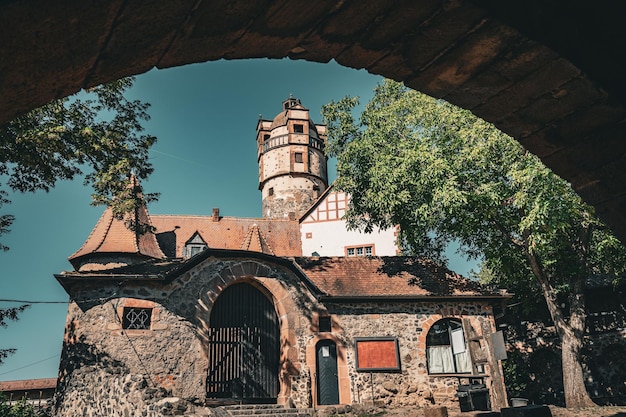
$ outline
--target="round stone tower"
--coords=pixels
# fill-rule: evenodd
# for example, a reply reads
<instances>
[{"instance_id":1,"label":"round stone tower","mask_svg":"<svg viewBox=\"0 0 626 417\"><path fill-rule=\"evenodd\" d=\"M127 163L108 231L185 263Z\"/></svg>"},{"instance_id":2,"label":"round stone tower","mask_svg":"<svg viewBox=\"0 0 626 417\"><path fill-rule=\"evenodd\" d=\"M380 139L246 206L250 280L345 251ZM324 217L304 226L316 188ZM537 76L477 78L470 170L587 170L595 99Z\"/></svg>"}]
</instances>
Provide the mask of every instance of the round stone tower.
<instances>
[{"instance_id":1,"label":"round stone tower","mask_svg":"<svg viewBox=\"0 0 626 417\"><path fill-rule=\"evenodd\" d=\"M307 211L328 186L327 161L324 151L327 141L325 125L317 125L309 118L309 110L303 107L299 99L291 97L283 102L283 110L272 121L260 119L257 126L258 161L259 167L259 189L262 193L262 217L267 218L298 218Z\"/></svg>"}]
</instances>

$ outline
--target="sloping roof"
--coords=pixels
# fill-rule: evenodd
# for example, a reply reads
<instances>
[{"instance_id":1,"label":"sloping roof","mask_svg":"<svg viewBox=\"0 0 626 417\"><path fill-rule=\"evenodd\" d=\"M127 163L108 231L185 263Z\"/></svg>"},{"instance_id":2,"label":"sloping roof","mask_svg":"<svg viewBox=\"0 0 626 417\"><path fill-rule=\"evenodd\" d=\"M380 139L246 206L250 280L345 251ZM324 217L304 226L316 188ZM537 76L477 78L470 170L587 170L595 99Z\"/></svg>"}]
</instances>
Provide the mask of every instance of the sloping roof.
<instances>
[{"instance_id":1,"label":"sloping roof","mask_svg":"<svg viewBox=\"0 0 626 417\"><path fill-rule=\"evenodd\" d=\"M195 266L209 259L244 258L253 259L281 265L293 271L317 298L329 301L362 301L457 299L497 299L510 298L509 294L499 291L493 291L479 284L439 266L428 260L410 257L280 257L254 251L208 249L189 259L151 260L138 264L100 271L73 271L55 275L69 294L74 283L89 280L112 280L117 282L121 276L127 281L136 280L140 281L169 282Z\"/></svg>"},{"instance_id":2,"label":"sloping roof","mask_svg":"<svg viewBox=\"0 0 626 417\"><path fill-rule=\"evenodd\" d=\"M332 191L334 191L334 182L330 184L311 206L299 218L299 222L302 223L309 216L314 212L321 203L321 202L325 200Z\"/></svg>"},{"instance_id":3,"label":"sloping roof","mask_svg":"<svg viewBox=\"0 0 626 417\"><path fill-rule=\"evenodd\" d=\"M403 298L428 296L437 297L467 297L502 296L502 293L492 291L477 283L425 259L409 257L301 257L294 259L296 263L316 286L330 297L346 297L350 298L369 297Z\"/></svg>"},{"instance_id":4,"label":"sloping roof","mask_svg":"<svg viewBox=\"0 0 626 417\"><path fill-rule=\"evenodd\" d=\"M46 378L42 379L17 380L11 381L4 381L0 382L0 392L22 391L31 390L51 389L55 389L57 382L57 378Z\"/></svg>"},{"instance_id":5,"label":"sloping roof","mask_svg":"<svg viewBox=\"0 0 626 417\"><path fill-rule=\"evenodd\" d=\"M274 255L274 253L264 237L257 224L255 222L249 229L240 248L242 250L260 252L272 255Z\"/></svg>"},{"instance_id":6,"label":"sloping roof","mask_svg":"<svg viewBox=\"0 0 626 417\"><path fill-rule=\"evenodd\" d=\"M290 220L223 217L216 221L210 216L175 215L151 215L152 223L156 229L156 236L167 256L172 257L182 257L185 244L197 231L209 248L218 249L252 250L279 256L302 256L299 222Z\"/></svg>"},{"instance_id":7,"label":"sloping roof","mask_svg":"<svg viewBox=\"0 0 626 417\"><path fill-rule=\"evenodd\" d=\"M104 212L82 247L69 257L70 262L87 255L111 253L132 254L142 255L153 258L161 259L165 257L164 253L161 250L154 234L149 232L141 234L134 231L130 230L126 224L126 220L117 219L114 215L112 210L109 206ZM136 214L137 220L143 224L151 224L150 217L145 206L141 206Z\"/></svg>"}]
</instances>

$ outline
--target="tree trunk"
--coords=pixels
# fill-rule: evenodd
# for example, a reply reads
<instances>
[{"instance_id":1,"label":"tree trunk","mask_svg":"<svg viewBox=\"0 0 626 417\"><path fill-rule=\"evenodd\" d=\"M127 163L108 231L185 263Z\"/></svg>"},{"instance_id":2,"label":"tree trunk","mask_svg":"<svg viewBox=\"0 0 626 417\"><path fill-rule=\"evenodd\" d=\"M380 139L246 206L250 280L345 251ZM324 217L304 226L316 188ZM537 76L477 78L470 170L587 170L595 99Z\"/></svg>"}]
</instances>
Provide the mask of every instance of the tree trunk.
<instances>
[{"instance_id":1,"label":"tree trunk","mask_svg":"<svg viewBox=\"0 0 626 417\"><path fill-rule=\"evenodd\" d=\"M588 393L585 386L582 366L580 358L580 351L582 347L582 340L576 337L571 329L567 329L561 337L562 361L563 382L566 408L579 408L595 406Z\"/></svg>"},{"instance_id":2,"label":"tree trunk","mask_svg":"<svg viewBox=\"0 0 626 417\"><path fill-rule=\"evenodd\" d=\"M584 283L584 278L576 278L572 284L569 299L569 320L566 319L563 310L558 304L555 290L551 285L538 259L530 253L526 253L531 267L540 284L545 301L561 342L562 356L562 367L565 402L567 408L579 408L595 406L586 389L580 354L583 343L583 338L585 327L585 304L583 291Z\"/></svg>"}]
</instances>

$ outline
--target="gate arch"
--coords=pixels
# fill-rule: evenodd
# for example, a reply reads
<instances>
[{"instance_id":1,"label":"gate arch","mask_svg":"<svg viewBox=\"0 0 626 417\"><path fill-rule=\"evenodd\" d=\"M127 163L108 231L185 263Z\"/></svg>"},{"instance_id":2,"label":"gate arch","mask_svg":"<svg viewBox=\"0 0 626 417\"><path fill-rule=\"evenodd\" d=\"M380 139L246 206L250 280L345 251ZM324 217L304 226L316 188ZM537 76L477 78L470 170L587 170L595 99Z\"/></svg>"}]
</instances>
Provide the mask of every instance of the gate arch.
<instances>
[{"instance_id":1,"label":"gate arch","mask_svg":"<svg viewBox=\"0 0 626 417\"><path fill-rule=\"evenodd\" d=\"M108 81L161 68L222 59L287 57L317 62L336 60L339 64L404 81L407 86L469 109L514 137L573 185L575 190L613 227L619 238L626 241L625 186L623 180L624 126L626 87L613 55L622 51L622 37L614 34L621 27L613 6L596 7L591 20L585 8L542 6L537 1L531 9L523 2L455 1L427 0L419 2L311 2L304 11L298 2L211 2L163 0L156 8L152 3L105 2L79 2L56 7L42 7L42 2L3 2L0 13L5 29L0 47L1 57L10 57L12 65L3 67L0 85L0 124L51 100Z\"/></svg>"},{"instance_id":2,"label":"gate arch","mask_svg":"<svg viewBox=\"0 0 626 417\"><path fill-rule=\"evenodd\" d=\"M279 381L280 355L280 325L272 302L266 295L248 282L239 282L228 287L218 296L212 308L209 323L208 347L209 365L207 377L207 396L211 398L229 398L245 402L276 402L280 390Z\"/></svg>"}]
</instances>

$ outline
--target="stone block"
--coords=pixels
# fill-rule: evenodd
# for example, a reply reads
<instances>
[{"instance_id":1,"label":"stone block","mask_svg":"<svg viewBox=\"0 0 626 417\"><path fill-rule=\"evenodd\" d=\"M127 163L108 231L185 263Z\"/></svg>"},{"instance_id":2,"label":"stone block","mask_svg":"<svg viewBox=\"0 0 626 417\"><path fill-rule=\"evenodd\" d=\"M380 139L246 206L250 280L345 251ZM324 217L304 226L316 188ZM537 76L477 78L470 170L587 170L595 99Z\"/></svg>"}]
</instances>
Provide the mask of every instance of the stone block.
<instances>
[{"instance_id":1,"label":"stone block","mask_svg":"<svg viewBox=\"0 0 626 417\"><path fill-rule=\"evenodd\" d=\"M447 407L426 407L428 408L424 408L424 417L448 417L448 412Z\"/></svg>"},{"instance_id":2,"label":"stone block","mask_svg":"<svg viewBox=\"0 0 626 417\"><path fill-rule=\"evenodd\" d=\"M530 406L518 407L510 407L501 409L501 416L504 417L552 417L552 413L547 405L528 405Z\"/></svg>"}]
</instances>

